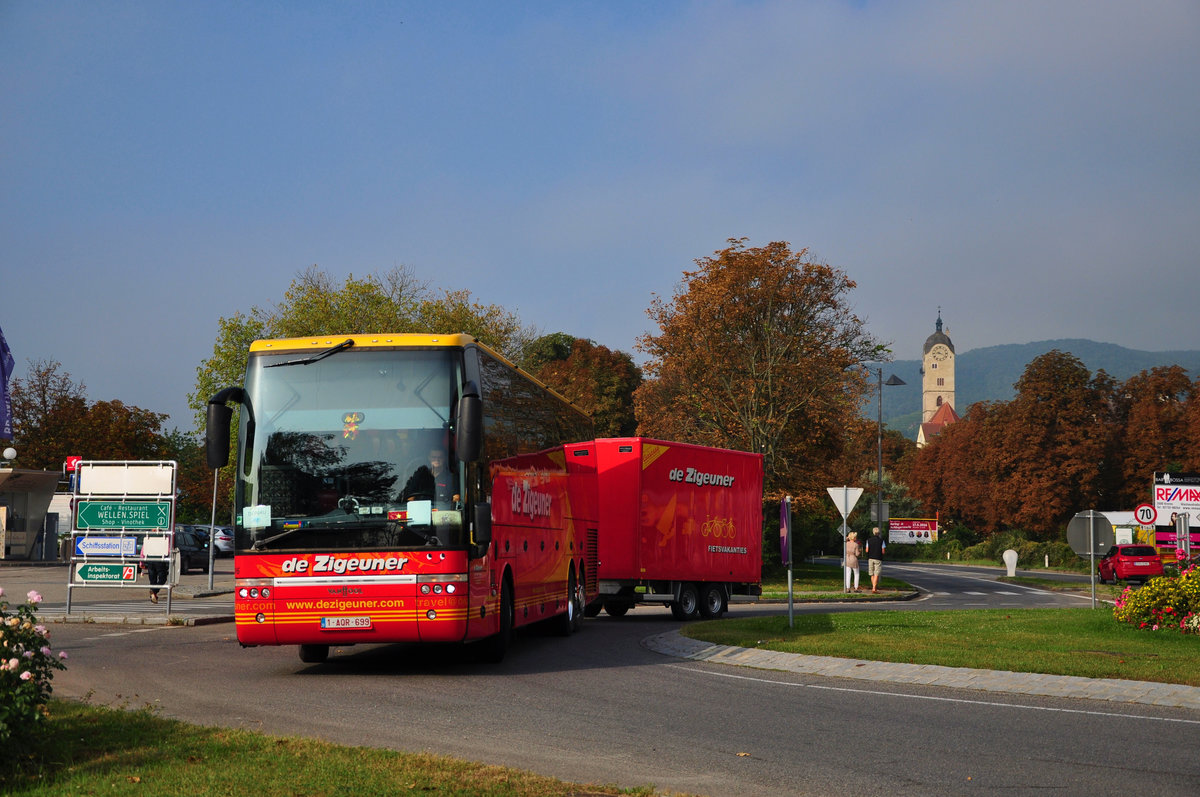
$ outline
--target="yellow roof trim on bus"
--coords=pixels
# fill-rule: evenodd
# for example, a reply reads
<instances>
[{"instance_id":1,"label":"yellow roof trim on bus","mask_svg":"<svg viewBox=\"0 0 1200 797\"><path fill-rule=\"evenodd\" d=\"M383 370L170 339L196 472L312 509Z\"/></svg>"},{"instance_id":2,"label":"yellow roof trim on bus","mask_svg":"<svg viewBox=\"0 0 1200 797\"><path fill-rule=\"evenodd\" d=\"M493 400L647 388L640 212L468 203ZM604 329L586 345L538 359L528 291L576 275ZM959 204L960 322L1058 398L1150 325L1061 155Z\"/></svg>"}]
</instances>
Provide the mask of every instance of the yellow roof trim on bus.
<instances>
[{"instance_id":1,"label":"yellow roof trim on bus","mask_svg":"<svg viewBox=\"0 0 1200 797\"><path fill-rule=\"evenodd\" d=\"M460 347L477 342L473 336L461 333L449 334L405 334L358 334L328 335L299 338L271 339L256 340L250 346L250 353L277 352L293 352L309 350L319 350L337 345L348 339L354 340L354 348L389 347Z\"/></svg>"},{"instance_id":2,"label":"yellow roof trim on bus","mask_svg":"<svg viewBox=\"0 0 1200 797\"><path fill-rule=\"evenodd\" d=\"M552 393L590 419L589 415L563 395L510 361L500 353L465 333L439 334L420 334L408 333L382 334L349 334L316 336L312 337L257 340L251 343L249 350L251 354L260 353L313 351L317 352L339 345L349 338L354 341L354 348L423 347L435 348L442 347L448 348L475 345L523 374L544 389Z\"/></svg>"}]
</instances>

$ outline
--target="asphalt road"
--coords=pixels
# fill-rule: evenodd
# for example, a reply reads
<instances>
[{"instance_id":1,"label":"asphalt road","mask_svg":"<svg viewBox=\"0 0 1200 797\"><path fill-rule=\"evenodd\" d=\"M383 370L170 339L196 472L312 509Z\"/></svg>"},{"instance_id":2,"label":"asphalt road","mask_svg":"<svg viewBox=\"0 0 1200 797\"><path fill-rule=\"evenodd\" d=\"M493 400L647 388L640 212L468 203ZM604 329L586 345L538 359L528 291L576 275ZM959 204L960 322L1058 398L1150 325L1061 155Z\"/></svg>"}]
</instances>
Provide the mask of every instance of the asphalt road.
<instances>
[{"instance_id":1,"label":"asphalt road","mask_svg":"<svg viewBox=\"0 0 1200 797\"><path fill-rule=\"evenodd\" d=\"M619 620L603 616L586 621L582 632L568 639L522 632L501 665L478 664L461 649L383 645L337 649L326 665L302 665L294 648L239 648L231 624L199 626L139 626L55 625L54 647L70 651L69 670L55 675L55 695L129 707L150 706L163 715L198 723L325 738L340 743L439 753L530 770L574 781L654 786L663 791L713 795L1042 793L1049 790L1072 794L1194 794L1200 778L1200 712L1184 709L1022 696L819 677L679 660L646 649L641 641L679 626L666 609L640 608ZM919 609L1007 601L1019 606L1080 599L1011 587L967 570L922 566L908 574L893 564L894 574L926 589L921 599L885 608ZM737 616L787 610L775 605L734 608ZM798 611L829 611L808 604ZM854 609L884 611L884 604Z\"/></svg>"}]
</instances>

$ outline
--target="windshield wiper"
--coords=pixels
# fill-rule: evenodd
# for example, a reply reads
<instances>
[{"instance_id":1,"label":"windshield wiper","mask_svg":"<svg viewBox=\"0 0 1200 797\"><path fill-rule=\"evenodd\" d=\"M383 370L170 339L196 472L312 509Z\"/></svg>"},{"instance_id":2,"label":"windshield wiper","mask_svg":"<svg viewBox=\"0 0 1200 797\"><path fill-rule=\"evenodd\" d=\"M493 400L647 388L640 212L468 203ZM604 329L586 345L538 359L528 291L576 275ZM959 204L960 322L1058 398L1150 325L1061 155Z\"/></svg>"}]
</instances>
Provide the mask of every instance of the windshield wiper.
<instances>
[{"instance_id":1,"label":"windshield wiper","mask_svg":"<svg viewBox=\"0 0 1200 797\"><path fill-rule=\"evenodd\" d=\"M354 344L354 340L349 338L341 343L329 349L314 355L287 361L268 364L264 366L266 368L299 365L306 365L314 363L345 349L352 347Z\"/></svg>"}]
</instances>

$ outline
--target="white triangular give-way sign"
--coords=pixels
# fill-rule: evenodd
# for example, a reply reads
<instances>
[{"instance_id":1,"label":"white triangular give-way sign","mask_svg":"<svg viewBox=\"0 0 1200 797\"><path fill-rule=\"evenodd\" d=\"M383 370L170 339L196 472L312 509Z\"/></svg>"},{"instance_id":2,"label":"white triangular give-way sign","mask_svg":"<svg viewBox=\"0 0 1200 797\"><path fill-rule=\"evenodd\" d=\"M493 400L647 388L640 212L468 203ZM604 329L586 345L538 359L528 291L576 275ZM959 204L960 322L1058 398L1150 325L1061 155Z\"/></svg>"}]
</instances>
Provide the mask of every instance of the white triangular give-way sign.
<instances>
[{"instance_id":1,"label":"white triangular give-way sign","mask_svg":"<svg viewBox=\"0 0 1200 797\"><path fill-rule=\"evenodd\" d=\"M842 486L844 487L831 487L827 488L829 494L844 519L848 518L855 505L863 493L863 488Z\"/></svg>"}]
</instances>

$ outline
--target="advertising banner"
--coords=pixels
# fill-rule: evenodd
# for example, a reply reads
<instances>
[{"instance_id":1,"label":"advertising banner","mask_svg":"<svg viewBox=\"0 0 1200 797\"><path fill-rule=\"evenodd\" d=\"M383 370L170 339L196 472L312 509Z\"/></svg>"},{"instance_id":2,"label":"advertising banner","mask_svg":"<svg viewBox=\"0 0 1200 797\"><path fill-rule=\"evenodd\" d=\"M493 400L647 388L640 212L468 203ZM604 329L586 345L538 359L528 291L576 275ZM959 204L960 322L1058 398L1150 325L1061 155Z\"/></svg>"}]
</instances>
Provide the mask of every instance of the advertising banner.
<instances>
[{"instance_id":1,"label":"advertising banner","mask_svg":"<svg viewBox=\"0 0 1200 797\"><path fill-rule=\"evenodd\" d=\"M9 382L15 366L15 361L3 334L0 329L0 439L12 440L14 436L12 423L11 400L9 390Z\"/></svg>"},{"instance_id":2,"label":"advertising banner","mask_svg":"<svg viewBox=\"0 0 1200 797\"><path fill-rule=\"evenodd\" d=\"M1157 513L1155 535L1155 544L1160 547L1173 548L1180 542L1177 538L1175 520L1178 515L1187 514L1190 543L1193 548L1200 543L1200 473L1179 473L1155 472L1153 485L1154 507Z\"/></svg>"},{"instance_id":3,"label":"advertising banner","mask_svg":"<svg viewBox=\"0 0 1200 797\"><path fill-rule=\"evenodd\" d=\"M888 544L929 544L937 541L937 519L894 518L889 521L888 528Z\"/></svg>"}]
</instances>

